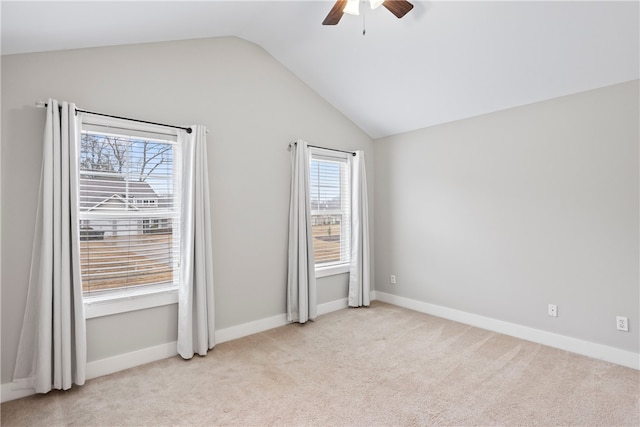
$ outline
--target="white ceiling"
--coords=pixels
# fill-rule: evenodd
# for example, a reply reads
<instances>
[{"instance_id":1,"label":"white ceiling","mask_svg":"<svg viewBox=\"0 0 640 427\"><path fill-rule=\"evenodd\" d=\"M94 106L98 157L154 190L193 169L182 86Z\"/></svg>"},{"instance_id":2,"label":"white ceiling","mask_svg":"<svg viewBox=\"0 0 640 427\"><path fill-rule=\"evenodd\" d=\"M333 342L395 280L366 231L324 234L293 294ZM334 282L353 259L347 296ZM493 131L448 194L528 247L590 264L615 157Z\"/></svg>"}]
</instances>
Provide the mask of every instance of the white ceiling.
<instances>
[{"instance_id":1,"label":"white ceiling","mask_svg":"<svg viewBox=\"0 0 640 427\"><path fill-rule=\"evenodd\" d=\"M376 138L640 78L640 3L636 1L615 2L607 1L510 1L413 1L415 8L400 21L382 7L374 11L366 10L366 35L362 36L363 18L347 15L334 27L320 25L332 5L331 1L226 1L56 2L1 2L1 47L3 55L20 53L218 36L238 36L261 46L372 137Z\"/></svg>"}]
</instances>

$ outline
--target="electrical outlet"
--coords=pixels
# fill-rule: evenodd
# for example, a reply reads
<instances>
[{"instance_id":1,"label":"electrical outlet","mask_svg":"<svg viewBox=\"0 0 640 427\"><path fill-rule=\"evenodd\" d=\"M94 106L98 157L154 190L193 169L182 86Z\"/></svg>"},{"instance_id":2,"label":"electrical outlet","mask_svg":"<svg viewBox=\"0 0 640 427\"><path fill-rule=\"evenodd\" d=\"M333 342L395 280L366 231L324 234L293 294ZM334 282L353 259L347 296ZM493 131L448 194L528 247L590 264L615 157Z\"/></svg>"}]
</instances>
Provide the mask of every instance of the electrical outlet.
<instances>
[{"instance_id":1,"label":"electrical outlet","mask_svg":"<svg viewBox=\"0 0 640 427\"><path fill-rule=\"evenodd\" d=\"M557 317L557 305L553 304L549 304L548 307L548 315L552 317Z\"/></svg>"},{"instance_id":2,"label":"electrical outlet","mask_svg":"<svg viewBox=\"0 0 640 427\"><path fill-rule=\"evenodd\" d=\"M392 284L396 284L396 275L390 275L390 283Z\"/></svg>"},{"instance_id":3,"label":"electrical outlet","mask_svg":"<svg viewBox=\"0 0 640 427\"><path fill-rule=\"evenodd\" d=\"M628 331L628 317L618 316L616 318L616 322L617 330L624 331Z\"/></svg>"}]
</instances>

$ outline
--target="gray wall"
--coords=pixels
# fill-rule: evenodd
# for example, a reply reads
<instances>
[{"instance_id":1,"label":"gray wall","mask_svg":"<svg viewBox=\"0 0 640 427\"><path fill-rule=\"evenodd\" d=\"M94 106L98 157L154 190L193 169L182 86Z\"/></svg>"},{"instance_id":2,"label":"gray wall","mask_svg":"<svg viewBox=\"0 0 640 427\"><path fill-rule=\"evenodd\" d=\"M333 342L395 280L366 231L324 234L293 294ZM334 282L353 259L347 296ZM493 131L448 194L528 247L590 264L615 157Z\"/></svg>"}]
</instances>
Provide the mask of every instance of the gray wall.
<instances>
[{"instance_id":1,"label":"gray wall","mask_svg":"<svg viewBox=\"0 0 640 427\"><path fill-rule=\"evenodd\" d=\"M639 353L639 133L639 81L626 83L382 139L375 142L376 290ZM629 333L615 330L615 315L629 317ZM558 318L547 317L547 303L558 304ZM397 285L389 285L389 274L397 274Z\"/></svg>"},{"instance_id":2,"label":"gray wall","mask_svg":"<svg viewBox=\"0 0 640 427\"><path fill-rule=\"evenodd\" d=\"M285 313L288 203L290 175L288 143L299 137L315 145L353 150L364 149L369 160L370 203L373 204L373 143L369 137L258 46L236 38L221 38L187 41L6 56L2 57L2 314L2 383L10 382L25 302L40 171L44 111L34 107L34 102L51 97L76 103L80 108L153 121L181 124L204 124L209 130L209 161L213 205L214 265L217 329ZM177 308L173 305L88 320L88 360L92 361L176 340ZM318 280L319 304L344 298L347 294L347 275Z\"/></svg>"}]
</instances>

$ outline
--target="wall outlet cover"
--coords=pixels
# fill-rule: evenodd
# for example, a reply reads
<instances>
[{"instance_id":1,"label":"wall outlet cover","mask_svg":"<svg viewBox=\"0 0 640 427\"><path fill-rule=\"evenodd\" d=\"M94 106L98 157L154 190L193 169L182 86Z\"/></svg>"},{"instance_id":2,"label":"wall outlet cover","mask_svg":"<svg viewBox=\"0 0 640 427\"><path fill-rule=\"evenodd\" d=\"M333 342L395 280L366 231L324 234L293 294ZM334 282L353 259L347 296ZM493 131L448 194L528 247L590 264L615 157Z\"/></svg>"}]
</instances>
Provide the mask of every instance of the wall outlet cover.
<instances>
[{"instance_id":1,"label":"wall outlet cover","mask_svg":"<svg viewBox=\"0 0 640 427\"><path fill-rule=\"evenodd\" d=\"M616 324L617 330L624 331L628 331L628 317L618 316L616 318Z\"/></svg>"}]
</instances>

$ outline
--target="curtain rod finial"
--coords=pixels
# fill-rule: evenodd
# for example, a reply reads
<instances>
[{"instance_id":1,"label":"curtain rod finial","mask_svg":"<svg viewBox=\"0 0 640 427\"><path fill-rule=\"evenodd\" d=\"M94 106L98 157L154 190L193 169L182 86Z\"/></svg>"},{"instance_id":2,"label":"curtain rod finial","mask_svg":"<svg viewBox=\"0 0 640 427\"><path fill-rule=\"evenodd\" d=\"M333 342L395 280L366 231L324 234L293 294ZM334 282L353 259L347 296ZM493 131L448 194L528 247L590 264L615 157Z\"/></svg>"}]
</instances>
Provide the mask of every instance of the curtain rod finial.
<instances>
[{"instance_id":1,"label":"curtain rod finial","mask_svg":"<svg viewBox=\"0 0 640 427\"><path fill-rule=\"evenodd\" d=\"M46 108L47 106L46 102L45 102L41 100L35 103L36 107L41 108Z\"/></svg>"}]
</instances>

